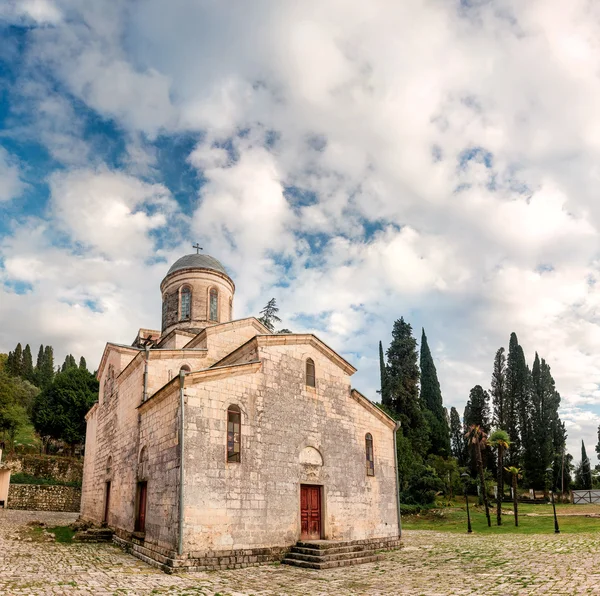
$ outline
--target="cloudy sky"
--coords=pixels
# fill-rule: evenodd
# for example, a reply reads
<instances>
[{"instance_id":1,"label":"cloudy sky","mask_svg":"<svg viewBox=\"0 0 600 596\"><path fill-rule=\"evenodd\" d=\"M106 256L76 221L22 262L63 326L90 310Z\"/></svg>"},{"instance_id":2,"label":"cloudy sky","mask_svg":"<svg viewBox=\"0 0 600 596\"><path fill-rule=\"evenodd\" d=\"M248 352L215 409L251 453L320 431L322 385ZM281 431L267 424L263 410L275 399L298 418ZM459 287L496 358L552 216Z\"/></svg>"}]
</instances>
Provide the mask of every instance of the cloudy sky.
<instances>
[{"instance_id":1,"label":"cloudy sky","mask_svg":"<svg viewBox=\"0 0 600 596\"><path fill-rule=\"evenodd\" d=\"M18 342L53 345L60 361L68 351L97 363L106 340L131 343L138 328L160 326L160 282L170 263L198 242L229 269L237 285L235 317L255 315L269 298L276 297L286 326L296 331L313 331L359 367L353 384L374 400L378 386L377 341L389 343L392 321L404 315L419 336L424 325L435 359L446 404L462 408L473 384L489 387L493 356L515 330L531 364L536 349L549 362L562 397L562 416L569 428L569 447L577 460L582 437L593 454L600 417L600 308L598 232L600 225L600 4L581 0L434 0L349 2L345 0L262 1L162 0L5 0L0 3L0 351L8 351Z\"/></svg>"}]
</instances>

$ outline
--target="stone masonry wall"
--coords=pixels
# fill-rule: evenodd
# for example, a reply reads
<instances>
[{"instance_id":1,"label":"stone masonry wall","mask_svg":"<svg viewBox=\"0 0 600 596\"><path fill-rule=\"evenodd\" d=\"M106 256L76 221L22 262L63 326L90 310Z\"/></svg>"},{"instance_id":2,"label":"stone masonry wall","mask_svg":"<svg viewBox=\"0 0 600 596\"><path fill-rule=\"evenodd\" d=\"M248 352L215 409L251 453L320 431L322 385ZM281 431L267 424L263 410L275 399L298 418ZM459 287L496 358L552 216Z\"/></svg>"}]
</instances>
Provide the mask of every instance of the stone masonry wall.
<instances>
[{"instance_id":1,"label":"stone masonry wall","mask_svg":"<svg viewBox=\"0 0 600 596\"><path fill-rule=\"evenodd\" d=\"M392 427L351 397L349 376L311 345L271 345L258 349L262 366L258 372L240 375L233 372L229 378L200 382L186 388L186 467L184 543L190 557L200 557L207 551L293 545L300 538L300 484L310 484L322 486L323 537L327 539L352 540L396 537L398 533ZM232 403L242 411L242 463L226 463L226 432L227 410ZM372 433L376 475L366 476L365 433ZM314 360L316 368L316 388L307 387L305 381L305 363L308 356Z\"/></svg>"},{"instance_id":2,"label":"stone masonry wall","mask_svg":"<svg viewBox=\"0 0 600 596\"><path fill-rule=\"evenodd\" d=\"M79 512L80 508L81 494L81 489L76 487L51 485L10 484L7 506L8 509L15 509L37 511Z\"/></svg>"},{"instance_id":3,"label":"stone masonry wall","mask_svg":"<svg viewBox=\"0 0 600 596\"><path fill-rule=\"evenodd\" d=\"M63 457L43 455L24 455L10 460L13 474L22 473L41 478L51 478L60 482L81 482L83 473L83 459L78 459Z\"/></svg>"}]
</instances>

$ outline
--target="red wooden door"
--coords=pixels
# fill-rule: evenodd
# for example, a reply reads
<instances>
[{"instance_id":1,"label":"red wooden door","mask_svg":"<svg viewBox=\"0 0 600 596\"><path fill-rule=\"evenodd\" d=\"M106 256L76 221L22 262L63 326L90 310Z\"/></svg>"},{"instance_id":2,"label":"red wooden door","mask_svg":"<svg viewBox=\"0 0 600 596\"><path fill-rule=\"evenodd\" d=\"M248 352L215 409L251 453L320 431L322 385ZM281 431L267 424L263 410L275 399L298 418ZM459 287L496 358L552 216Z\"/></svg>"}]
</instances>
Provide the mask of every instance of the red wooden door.
<instances>
[{"instance_id":1,"label":"red wooden door","mask_svg":"<svg viewBox=\"0 0 600 596\"><path fill-rule=\"evenodd\" d=\"M310 485L301 485L301 539L321 539L321 487Z\"/></svg>"},{"instance_id":2,"label":"red wooden door","mask_svg":"<svg viewBox=\"0 0 600 596\"><path fill-rule=\"evenodd\" d=\"M141 532L145 532L146 501L147 501L147 482L139 482L138 485L138 509L136 518L135 531Z\"/></svg>"}]
</instances>

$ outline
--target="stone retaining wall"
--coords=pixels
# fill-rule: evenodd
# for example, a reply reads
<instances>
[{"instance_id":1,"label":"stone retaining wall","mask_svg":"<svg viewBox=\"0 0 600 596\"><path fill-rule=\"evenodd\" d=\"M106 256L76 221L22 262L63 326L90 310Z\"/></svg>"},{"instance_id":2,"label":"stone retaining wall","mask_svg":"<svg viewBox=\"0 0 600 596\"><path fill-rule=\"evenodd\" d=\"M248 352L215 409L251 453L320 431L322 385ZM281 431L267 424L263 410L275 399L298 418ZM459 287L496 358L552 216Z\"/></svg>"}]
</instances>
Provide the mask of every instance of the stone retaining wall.
<instances>
[{"instance_id":1,"label":"stone retaining wall","mask_svg":"<svg viewBox=\"0 0 600 596\"><path fill-rule=\"evenodd\" d=\"M53 485L10 484L9 488L7 508L12 509L39 511L80 512L81 489L76 487Z\"/></svg>"},{"instance_id":2,"label":"stone retaining wall","mask_svg":"<svg viewBox=\"0 0 600 596\"><path fill-rule=\"evenodd\" d=\"M78 459L58 456L38 455L22 455L24 456L12 457L6 460L11 463L12 474L22 473L41 478L51 478L57 481L67 483L81 483L83 472L83 459Z\"/></svg>"}]
</instances>

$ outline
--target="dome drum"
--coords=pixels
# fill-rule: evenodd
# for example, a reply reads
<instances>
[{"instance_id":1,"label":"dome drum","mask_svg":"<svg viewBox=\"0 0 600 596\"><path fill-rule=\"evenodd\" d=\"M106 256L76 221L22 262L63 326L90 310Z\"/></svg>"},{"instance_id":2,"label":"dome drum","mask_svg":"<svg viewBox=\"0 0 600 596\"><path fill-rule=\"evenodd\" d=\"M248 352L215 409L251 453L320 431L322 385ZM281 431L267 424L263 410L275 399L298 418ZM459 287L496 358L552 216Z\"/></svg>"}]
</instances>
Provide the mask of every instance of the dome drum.
<instances>
[{"instance_id":1,"label":"dome drum","mask_svg":"<svg viewBox=\"0 0 600 596\"><path fill-rule=\"evenodd\" d=\"M216 259L207 255L193 254L181 258L172 266L161 284L163 302L162 315L162 334L165 335L176 329L198 332L209 326L231 321L235 286L225 269Z\"/></svg>"}]
</instances>

